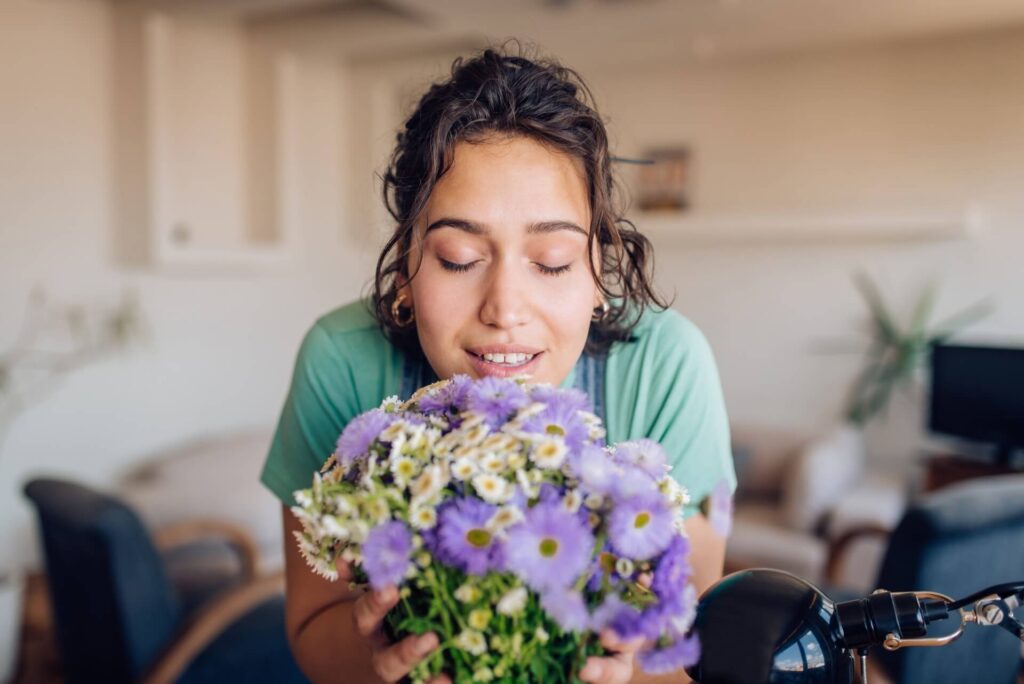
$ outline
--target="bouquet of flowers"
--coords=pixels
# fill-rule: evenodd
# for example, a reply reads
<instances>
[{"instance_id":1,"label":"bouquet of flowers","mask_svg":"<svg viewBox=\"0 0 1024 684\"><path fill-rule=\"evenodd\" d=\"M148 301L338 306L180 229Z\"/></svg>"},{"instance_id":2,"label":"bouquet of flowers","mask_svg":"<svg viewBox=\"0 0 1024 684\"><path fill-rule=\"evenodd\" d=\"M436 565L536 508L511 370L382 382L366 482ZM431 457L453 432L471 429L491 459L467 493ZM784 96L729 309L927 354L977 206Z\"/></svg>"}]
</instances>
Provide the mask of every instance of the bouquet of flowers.
<instances>
[{"instance_id":1,"label":"bouquet of flowers","mask_svg":"<svg viewBox=\"0 0 1024 684\"><path fill-rule=\"evenodd\" d=\"M338 558L350 564L356 581L377 588L397 584L401 600L386 617L385 628L393 639L435 631L441 644L410 676L418 683L444 671L456 681L575 682L588 656L604 654L598 632L609 627L624 641L644 636L651 645L637 656L642 669L656 674L675 670L697 661L699 645L691 628L697 605L681 511L688 493L668 474L665 452L655 441L641 440L605 447L604 430L585 393L514 379L454 377L420 389L404 403L395 396L349 422L311 488L297 492L294 511L304 528L295 535L305 559L318 574L336 580Z\"/></svg>"}]
</instances>

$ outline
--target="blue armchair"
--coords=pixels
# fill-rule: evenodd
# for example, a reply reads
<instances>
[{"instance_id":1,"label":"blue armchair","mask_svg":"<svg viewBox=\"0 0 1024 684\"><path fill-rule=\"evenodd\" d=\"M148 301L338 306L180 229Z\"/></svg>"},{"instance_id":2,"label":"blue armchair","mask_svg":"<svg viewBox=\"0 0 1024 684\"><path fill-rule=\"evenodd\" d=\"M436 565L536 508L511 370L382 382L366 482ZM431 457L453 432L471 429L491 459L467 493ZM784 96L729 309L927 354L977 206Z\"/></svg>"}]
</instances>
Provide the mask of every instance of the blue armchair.
<instances>
[{"instance_id":1,"label":"blue armchair","mask_svg":"<svg viewBox=\"0 0 1024 684\"><path fill-rule=\"evenodd\" d=\"M134 512L118 500L72 482L40 478L27 483L24 491L37 509L59 649L67 682L125 682L197 684L230 681L290 683L306 682L291 656L284 628L283 581L281 575L255 577L255 553L243 534L226 525L210 522L178 526L151 536ZM216 556L217 543L217 539L235 550L238 561L233 568L209 560Z\"/></svg>"},{"instance_id":2,"label":"blue armchair","mask_svg":"<svg viewBox=\"0 0 1024 684\"><path fill-rule=\"evenodd\" d=\"M960 598L992 585L1024 579L1024 478L1023 474L978 479L955 485L930 494L909 508L892 534L875 585L889 591L929 590ZM899 684L923 682L984 682L988 684L1012 684L1019 675L1021 666L1021 643L999 628L970 626L959 639L941 648L908 648L892 653L877 649L874 654L888 676ZM834 571L853 540L865 534L890 535L889 531L877 527L851 531L837 542L830 557L829 568ZM936 635L954 630L939 621L931 627Z\"/></svg>"}]
</instances>

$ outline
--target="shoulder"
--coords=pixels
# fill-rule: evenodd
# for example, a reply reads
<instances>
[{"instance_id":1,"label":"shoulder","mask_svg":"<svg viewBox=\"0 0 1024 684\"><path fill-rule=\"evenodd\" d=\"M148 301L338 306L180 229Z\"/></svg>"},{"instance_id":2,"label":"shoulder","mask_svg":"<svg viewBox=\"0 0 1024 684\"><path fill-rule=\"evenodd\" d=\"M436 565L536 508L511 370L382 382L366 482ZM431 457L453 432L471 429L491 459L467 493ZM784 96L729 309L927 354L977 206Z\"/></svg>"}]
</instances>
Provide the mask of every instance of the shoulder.
<instances>
[{"instance_id":1,"label":"shoulder","mask_svg":"<svg viewBox=\"0 0 1024 684\"><path fill-rule=\"evenodd\" d=\"M297 370L307 375L309 380L338 392L347 387L358 408L374 406L384 397L396 391L404 357L398 349L387 339L370 311L367 300L361 299L338 307L319 317L306 333L301 345L297 361Z\"/></svg>"},{"instance_id":2,"label":"shoulder","mask_svg":"<svg viewBox=\"0 0 1024 684\"><path fill-rule=\"evenodd\" d=\"M676 362L687 361L691 364L701 364L709 362L712 358L709 344L704 334L695 323L681 313L671 308L661 310L648 308L644 310L632 332L633 340L615 343L610 354L637 358L645 362Z\"/></svg>"},{"instance_id":3,"label":"shoulder","mask_svg":"<svg viewBox=\"0 0 1024 684\"><path fill-rule=\"evenodd\" d=\"M340 306L318 317L306 333L302 345L301 353L307 357L331 357L362 356L368 354L382 354L390 345L370 311L368 299L361 299Z\"/></svg>"},{"instance_id":4,"label":"shoulder","mask_svg":"<svg viewBox=\"0 0 1024 684\"><path fill-rule=\"evenodd\" d=\"M383 335L376 320L371 313L371 303L366 299L359 299L338 307L320 316L314 324L314 328L318 328L327 335L333 337L341 337L367 335L371 336L376 335L383 339Z\"/></svg>"}]
</instances>

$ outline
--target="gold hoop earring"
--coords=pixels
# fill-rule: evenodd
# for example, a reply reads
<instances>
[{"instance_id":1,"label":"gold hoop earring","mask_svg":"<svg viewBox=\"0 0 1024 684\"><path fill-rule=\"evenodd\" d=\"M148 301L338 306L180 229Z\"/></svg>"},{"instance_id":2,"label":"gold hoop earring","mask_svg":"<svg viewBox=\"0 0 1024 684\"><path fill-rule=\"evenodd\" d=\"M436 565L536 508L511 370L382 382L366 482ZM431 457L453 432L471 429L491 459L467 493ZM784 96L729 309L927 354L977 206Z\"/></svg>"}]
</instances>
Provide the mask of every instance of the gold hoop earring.
<instances>
[{"instance_id":1,"label":"gold hoop earring","mask_svg":"<svg viewBox=\"0 0 1024 684\"><path fill-rule=\"evenodd\" d=\"M404 320L400 318L400 305L405 302L406 296L404 293L400 293L393 302L390 309L392 318L395 324L399 327L406 327L414 321L415 315L411 307L409 309L409 316Z\"/></svg>"},{"instance_id":2,"label":"gold hoop earring","mask_svg":"<svg viewBox=\"0 0 1024 684\"><path fill-rule=\"evenodd\" d=\"M606 317L610 309L610 305L608 304L607 300L603 300L600 307L595 307L592 317L592 322L602 322Z\"/></svg>"}]
</instances>

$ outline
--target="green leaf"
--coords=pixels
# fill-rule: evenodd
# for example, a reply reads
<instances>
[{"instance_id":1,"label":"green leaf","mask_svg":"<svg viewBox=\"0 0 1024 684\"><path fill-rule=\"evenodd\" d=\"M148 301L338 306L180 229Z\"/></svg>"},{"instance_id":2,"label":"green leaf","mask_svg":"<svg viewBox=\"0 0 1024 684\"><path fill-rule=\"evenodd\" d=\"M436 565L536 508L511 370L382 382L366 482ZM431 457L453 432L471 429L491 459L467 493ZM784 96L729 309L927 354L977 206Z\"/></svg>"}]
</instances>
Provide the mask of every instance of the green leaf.
<instances>
[{"instance_id":1,"label":"green leaf","mask_svg":"<svg viewBox=\"0 0 1024 684\"><path fill-rule=\"evenodd\" d=\"M899 339L899 331L890 313L883 300L875 282L866 272L860 271L853 276L855 284L862 294L872 316L872 321L880 338L888 342L894 342Z\"/></svg>"},{"instance_id":2,"label":"green leaf","mask_svg":"<svg viewBox=\"0 0 1024 684\"><path fill-rule=\"evenodd\" d=\"M984 318L992 313L995 307L991 300L986 299L975 303L939 323L929 336L929 343L934 344L941 343L966 327Z\"/></svg>"}]
</instances>

